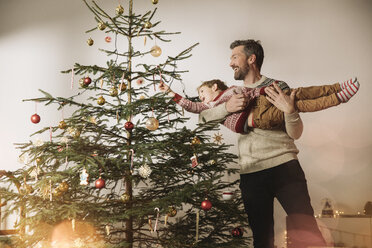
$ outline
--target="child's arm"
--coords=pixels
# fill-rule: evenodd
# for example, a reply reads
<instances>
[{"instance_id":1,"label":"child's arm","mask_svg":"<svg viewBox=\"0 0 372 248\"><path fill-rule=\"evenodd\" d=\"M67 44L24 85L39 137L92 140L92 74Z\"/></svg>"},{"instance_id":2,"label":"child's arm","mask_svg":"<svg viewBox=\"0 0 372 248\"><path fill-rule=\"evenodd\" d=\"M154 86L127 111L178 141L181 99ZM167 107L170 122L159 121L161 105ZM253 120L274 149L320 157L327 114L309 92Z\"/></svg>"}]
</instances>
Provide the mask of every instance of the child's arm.
<instances>
[{"instance_id":1,"label":"child's arm","mask_svg":"<svg viewBox=\"0 0 372 248\"><path fill-rule=\"evenodd\" d=\"M173 99L176 103L182 107L187 111L193 113L198 113L202 112L202 111L210 108L209 106L201 102L193 102L187 99L172 91L169 86L165 85L164 82L161 81L159 85L159 90L166 93L170 96L174 98Z\"/></svg>"}]
</instances>

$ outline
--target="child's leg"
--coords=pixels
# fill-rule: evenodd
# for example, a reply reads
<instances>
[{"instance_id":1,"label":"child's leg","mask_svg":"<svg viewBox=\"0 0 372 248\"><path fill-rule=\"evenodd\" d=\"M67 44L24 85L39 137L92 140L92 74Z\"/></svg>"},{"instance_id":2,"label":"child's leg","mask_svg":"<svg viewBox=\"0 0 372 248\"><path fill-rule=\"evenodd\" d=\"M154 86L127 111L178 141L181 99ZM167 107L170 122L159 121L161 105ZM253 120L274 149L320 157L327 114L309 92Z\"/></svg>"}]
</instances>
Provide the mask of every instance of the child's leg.
<instances>
[{"instance_id":1,"label":"child's leg","mask_svg":"<svg viewBox=\"0 0 372 248\"><path fill-rule=\"evenodd\" d=\"M347 87L351 87L356 81L357 83L357 79L355 76L354 80L352 79L350 79L342 83L340 83L340 85L341 89L345 89Z\"/></svg>"},{"instance_id":2,"label":"child's leg","mask_svg":"<svg viewBox=\"0 0 372 248\"><path fill-rule=\"evenodd\" d=\"M343 89L339 92L336 94L340 102L344 103L348 101L353 96L354 96L359 89L360 85L356 77L352 83L351 80L343 84L342 85Z\"/></svg>"},{"instance_id":3,"label":"child's leg","mask_svg":"<svg viewBox=\"0 0 372 248\"><path fill-rule=\"evenodd\" d=\"M338 92L342 90L339 83L335 83L337 84L329 85L313 86L307 87L303 87L297 88L295 99L296 100L303 100L314 99L325 96L329 96L330 95Z\"/></svg>"},{"instance_id":4,"label":"child's leg","mask_svg":"<svg viewBox=\"0 0 372 248\"><path fill-rule=\"evenodd\" d=\"M341 103L340 102L335 93L333 95L320 97L316 99L302 100L295 101L295 105L296 109L300 112L314 112L326 109L327 108L339 105Z\"/></svg>"},{"instance_id":5,"label":"child's leg","mask_svg":"<svg viewBox=\"0 0 372 248\"><path fill-rule=\"evenodd\" d=\"M278 128L284 121L284 113L277 108L268 101L265 96L261 96L256 99L256 104L252 107L251 111L253 115L253 126L262 129L271 129Z\"/></svg>"}]
</instances>

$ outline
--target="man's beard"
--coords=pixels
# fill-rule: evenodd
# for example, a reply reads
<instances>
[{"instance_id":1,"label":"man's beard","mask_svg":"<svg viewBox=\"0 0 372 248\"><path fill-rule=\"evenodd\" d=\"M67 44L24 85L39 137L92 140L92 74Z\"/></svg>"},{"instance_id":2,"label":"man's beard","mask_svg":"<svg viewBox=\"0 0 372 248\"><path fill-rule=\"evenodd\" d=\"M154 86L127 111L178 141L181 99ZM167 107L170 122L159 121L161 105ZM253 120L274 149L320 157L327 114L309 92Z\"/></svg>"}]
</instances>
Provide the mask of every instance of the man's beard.
<instances>
[{"instance_id":1,"label":"man's beard","mask_svg":"<svg viewBox=\"0 0 372 248\"><path fill-rule=\"evenodd\" d=\"M240 69L240 68L236 71L234 71L234 79L237 80L244 80L245 77L248 73L249 69L248 67L246 68Z\"/></svg>"}]
</instances>

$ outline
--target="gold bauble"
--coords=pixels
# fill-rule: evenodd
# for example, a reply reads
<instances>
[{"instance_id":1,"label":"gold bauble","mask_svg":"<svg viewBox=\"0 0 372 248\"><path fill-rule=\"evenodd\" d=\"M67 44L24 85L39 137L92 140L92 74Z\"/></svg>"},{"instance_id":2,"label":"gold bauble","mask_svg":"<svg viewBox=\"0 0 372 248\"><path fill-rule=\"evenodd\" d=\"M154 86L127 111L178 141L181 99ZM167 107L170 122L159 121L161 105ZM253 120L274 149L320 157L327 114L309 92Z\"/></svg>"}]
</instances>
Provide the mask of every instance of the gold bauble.
<instances>
[{"instance_id":1,"label":"gold bauble","mask_svg":"<svg viewBox=\"0 0 372 248\"><path fill-rule=\"evenodd\" d=\"M69 187L68 183L64 181L64 182L61 183L58 187L58 188L62 193L68 191Z\"/></svg>"},{"instance_id":2,"label":"gold bauble","mask_svg":"<svg viewBox=\"0 0 372 248\"><path fill-rule=\"evenodd\" d=\"M199 138L197 137L195 137L193 138L191 143L193 144L191 145L197 145L201 144L201 142Z\"/></svg>"},{"instance_id":3,"label":"gold bauble","mask_svg":"<svg viewBox=\"0 0 372 248\"><path fill-rule=\"evenodd\" d=\"M58 188L54 190L53 195L55 197L61 197L63 193L64 192L61 192Z\"/></svg>"},{"instance_id":4,"label":"gold bauble","mask_svg":"<svg viewBox=\"0 0 372 248\"><path fill-rule=\"evenodd\" d=\"M94 43L93 39L90 38L87 40L87 44L90 46L92 46Z\"/></svg>"},{"instance_id":5,"label":"gold bauble","mask_svg":"<svg viewBox=\"0 0 372 248\"><path fill-rule=\"evenodd\" d=\"M121 7L120 3L116 8L116 11L117 15L120 15L124 13L124 9L122 5Z\"/></svg>"},{"instance_id":6,"label":"gold bauble","mask_svg":"<svg viewBox=\"0 0 372 248\"><path fill-rule=\"evenodd\" d=\"M159 122L156 118L152 117L151 117L147 119L146 123L146 127L147 129L152 131L156 130L159 126Z\"/></svg>"},{"instance_id":7,"label":"gold bauble","mask_svg":"<svg viewBox=\"0 0 372 248\"><path fill-rule=\"evenodd\" d=\"M156 45L151 48L151 52L150 52L152 56L157 57L159 57L162 53L162 49L158 46Z\"/></svg>"},{"instance_id":8,"label":"gold bauble","mask_svg":"<svg viewBox=\"0 0 372 248\"><path fill-rule=\"evenodd\" d=\"M81 133L81 131L77 129L76 129L74 134L73 135L74 138L79 138Z\"/></svg>"},{"instance_id":9,"label":"gold bauble","mask_svg":"<svg viewBox=\"0 0 372 248\"><path fill-rule=\"evenodd\" d=\"M105 23L101 22L99 22L97 26L99 30L104 30L106 27Z\"/></svg>"},{"instance_id":10,"label":"gold bauble","mask_svg":"<svg viewBox=\"0 0 372 248\"><path fill-rule=\"evenodd\" d=\"M120 91L125 91L127 87L128 86L124 83L121 83L120 86Z\"/></svg>"},{"instance_id":11,"label":"gold bauble","mask_svg":"<svg viewBox=\"0 0 372 248\"><path fill-rule=\"evenodd\" d=\"M130 200L130 195L128 193L124 193L121 195L121 199L124 203L128 203Z\"/></svg>"},{"instance_id":12,"label":"gold bauble","mask_svg":"<svg viewBox=\"0 0 372 248\"><path fill-rule=\"evenodd\" d=\"M177 212L177 209L173 206L169 206L168 211L167 213L169 217L173 217L176 216Z\"/></svg>"},{"instance_id":13,"label":"gold bauble","mask_svg":"<svg viewBox=\"0 0 372 248\"><path fill-rule=\"evenodd\" d=\"M114 87L112 87L109 91L110 96L113 96L114 97L118 95L118 90Z\"/></svg>"},{"instance_id":14,"label":"gold bauble","mask_svg":"<svg viewBox=\"0 0 372 248\"><path fill-rule=\"evenodd\" d=\"M150 29L152 27L152 23L148 21L144 24L144 26L146 29Z\"/></svg>"},{"instance_id":15,"label":"gold bauble","mask_svg":"<svg viewBox=\"0 0 372 248\"><path fill-rule=\"evenodd\" d=\"M158 2L158 0L152 0L153 5L154 4L157 4Z\"/></svg>"},{"instance_id":16,"label":"gold bauble","mask_svg":"<svg viewBox=\"0 0 372 248\"><path fill-rule=\"evenodd\" d=\"M102 105L105 104L105 98L102 96L100 96L97 100L98 105Z\"/></svg>"},{"instance_id":17,"label":"gold bauble","mask_svg":"<svg viewBox=\"0 0 372 248\"><path fill-rule=\"evenodd\" d=\"M141 100L145 99L145 97L146 96L142 95L138 98Z\"/></svg>"},{"instance_id":18,"label":"gold bauble","mask_svg":"<svg viewBox=\"0 0 372 248\"><path fill-rule=\"evenodd\" d=\"M67 125L65 121L63 119L61 122L60 120L58 127L61 129L66 129Z\"/></svg>"},{"instance_id":19,"label":"gold bauble","mask_svg":"<svg viewBox=\"0 0 372 248\"><path fill-rule=\"evenodd\" d=\"M79 84L81 88L86 88L87 86L84 82L84 78L80 78L79 80Z\"/></svg>"}]
</instances>

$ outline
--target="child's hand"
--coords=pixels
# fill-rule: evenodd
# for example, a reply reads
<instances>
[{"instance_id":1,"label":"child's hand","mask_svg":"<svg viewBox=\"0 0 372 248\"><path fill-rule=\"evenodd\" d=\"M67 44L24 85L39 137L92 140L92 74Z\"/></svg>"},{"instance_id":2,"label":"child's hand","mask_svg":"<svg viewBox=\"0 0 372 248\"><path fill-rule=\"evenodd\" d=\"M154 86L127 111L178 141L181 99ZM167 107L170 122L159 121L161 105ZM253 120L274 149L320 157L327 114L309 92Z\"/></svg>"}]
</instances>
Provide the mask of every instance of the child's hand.
<instances>
[{"instance_id":1,"label":"child's hand","mask_svg":"<svg viewBox=\"0 0 372 248\"><path fill-rule=\"evenodd\" d=\"M159 85L159 89L161 92L168 93L168 95L173 97L176 94L170 89L171 88L162 81L160 81Z\"/></svg>"},{"instance_id":2,"label":"child's hand","mask_svg":"<svg viewBox=\"0 0 372 248\"><path fill-rule=\"evenodd\" d=\"M159 85L159 89L161 92L165 92L169 90L169 86L166 85L166 83L165 85L163 81L160 81Z\"/></svg>"}]
</instances>

